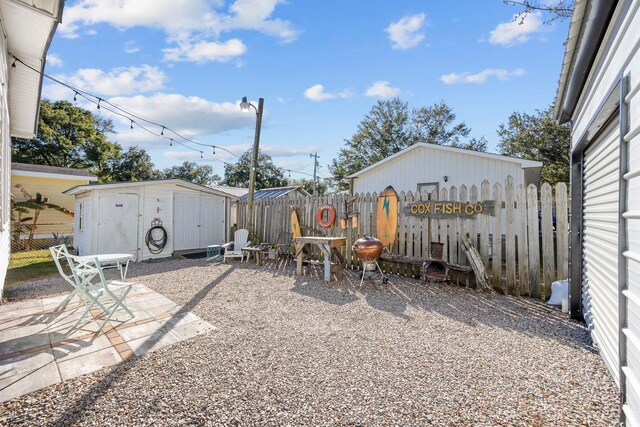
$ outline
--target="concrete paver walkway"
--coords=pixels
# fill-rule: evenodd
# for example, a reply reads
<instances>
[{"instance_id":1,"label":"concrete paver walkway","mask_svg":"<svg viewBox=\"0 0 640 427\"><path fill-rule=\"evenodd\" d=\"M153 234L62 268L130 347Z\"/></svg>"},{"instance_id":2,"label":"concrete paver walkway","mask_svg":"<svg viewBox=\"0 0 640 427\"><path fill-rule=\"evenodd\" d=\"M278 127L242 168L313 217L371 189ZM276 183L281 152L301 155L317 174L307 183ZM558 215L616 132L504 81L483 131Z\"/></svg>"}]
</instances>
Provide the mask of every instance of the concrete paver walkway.
<instances>
[{"instance_id":1,"label":"concrete paver walkway","mask_svg":"<svg viewBox=\"0 0 640 427\"><path fill-rule=\"evenodd\" d=\"M72 328L83 311L78 300L74 299L64 310L53 311L66 296L38 299L0 306L0 403L77 376L89 373L156 349L182 341L210 330L214 327L168 299L143 285L137 284L126 299L127 305L134 315L133 319L122 310L117 312L102 332L97 332L99 321L88 318L76 328ZM97 318L101 315L99 310L92 310L92 316Z\"/></svg>"}]
</instances>

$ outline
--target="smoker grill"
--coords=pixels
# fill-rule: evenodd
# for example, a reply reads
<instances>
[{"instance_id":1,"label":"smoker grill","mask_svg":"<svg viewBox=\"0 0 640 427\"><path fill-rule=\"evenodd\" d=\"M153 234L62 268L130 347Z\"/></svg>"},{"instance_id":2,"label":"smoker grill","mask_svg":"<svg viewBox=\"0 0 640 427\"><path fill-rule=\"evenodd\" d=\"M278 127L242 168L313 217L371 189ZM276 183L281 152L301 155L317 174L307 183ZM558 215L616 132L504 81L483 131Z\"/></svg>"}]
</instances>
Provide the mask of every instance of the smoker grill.
<instances>
[{"instance_id":1,"label":"smoker grill","mask_svg":"<svg viewBox=\"0 0 640 427\"><path fill-rule=\"evenodd\" d=\"M357 240L354 243L352 248L361 262L363 267L361 275L361 280L360 284L361 286L365 278L370 278L378 271L382 277L382 283L384 284L388 283L388 278L381 269L377 261L382 254L383 248L381 241L375 238L365 235L364 237Z\"/></svg>"}]
</instances>

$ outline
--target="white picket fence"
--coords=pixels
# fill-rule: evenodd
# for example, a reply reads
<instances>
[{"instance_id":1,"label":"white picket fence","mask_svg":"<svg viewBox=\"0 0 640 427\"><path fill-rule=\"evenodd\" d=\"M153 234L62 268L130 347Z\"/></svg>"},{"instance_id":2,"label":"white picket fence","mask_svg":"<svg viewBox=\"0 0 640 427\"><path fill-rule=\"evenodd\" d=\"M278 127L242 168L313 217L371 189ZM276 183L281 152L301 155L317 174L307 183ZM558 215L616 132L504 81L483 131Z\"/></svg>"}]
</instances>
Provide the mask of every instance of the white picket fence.
<instances>
[{"instance_id":1,"label":"white picket fence","mask_svg":"<svg viewBox=\"0 0 640 427\"><path fill-rule=\"evenodd\" d=\"M452 186L430 194L399 193L398 235L392 253L396 255L415 258L428 258L431 241L444 243L444 260L452 264L467 265L459 236L466 235L475 244L490 275L493 288L505 293L545 298L549 296L551 282L568 276L568 217L567 186L563 183L557 184L554 189L546 183L539 188L532 184L526 187L522 185L514 186L513 177L508 177L503 184L483 181L480 187ZM359 213L358 227L352 230L339 229L339 219L328 229L319 228L316 221L316 212L319 206L329 204L335 207L339 218L345 202L354 197L344 194L325 195L316 199L298 197L256 200L254 207L254 229L263 242L275 243L282 233L290 233L290 212L294 207L298 212L303 231L309 234L347 237L347 244L342 251L350 268L361 268L351 249L352 242L366 234L375 236L377 193L356 194L352 209ZM409 204L427 199L431 200L468 202L495 201L495 216L481 214L471 218L434 219L404 215L403 208ZM388 272L403 275L418 275L415 265L386 262L383 268ZM238 211L238 227L246 227L246 202L241 202Z\"/></svg>"}]
</instances>

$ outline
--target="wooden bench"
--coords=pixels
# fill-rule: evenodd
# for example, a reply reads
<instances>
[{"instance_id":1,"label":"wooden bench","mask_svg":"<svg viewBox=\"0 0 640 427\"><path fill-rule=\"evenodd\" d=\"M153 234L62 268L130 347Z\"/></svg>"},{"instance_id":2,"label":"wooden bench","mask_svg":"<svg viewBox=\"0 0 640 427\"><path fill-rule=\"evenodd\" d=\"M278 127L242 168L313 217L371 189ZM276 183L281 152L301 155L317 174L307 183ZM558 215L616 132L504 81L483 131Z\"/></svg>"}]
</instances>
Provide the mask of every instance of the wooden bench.
<instances>
[{"instance_id":1,"label":"wooden bench","mask_svg":"<svg viewBox=\"0 0 640 427\"><path fill-rule=\"evenodd\" d=\"M403 256L387 253L383 253L380 258L380 261L389 263L402 264L409 268L410 272L405 271L405 275L417 278L422 278L422 266L425 260L426 259L415 257ZM476 286L475 276L471 267L469 266L454 264L448 264L449 268L449 282L469 287Z\"/></svg>"}]
</instances>

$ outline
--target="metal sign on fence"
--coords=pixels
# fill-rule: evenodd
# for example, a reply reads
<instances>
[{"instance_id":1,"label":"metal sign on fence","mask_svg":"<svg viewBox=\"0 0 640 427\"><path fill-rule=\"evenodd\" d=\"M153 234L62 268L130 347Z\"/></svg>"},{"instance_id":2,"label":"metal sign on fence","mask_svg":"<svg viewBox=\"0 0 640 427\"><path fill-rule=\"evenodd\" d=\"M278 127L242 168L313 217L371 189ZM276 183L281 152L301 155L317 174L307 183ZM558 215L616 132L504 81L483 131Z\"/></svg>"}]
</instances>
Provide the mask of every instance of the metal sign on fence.
<instances>
[{"instance_id":1,"label":"metal sign on fence","mask_svg":"<svg viewBox=\"0 0 640 427\"><path fill-rule=\"evenodd\" d=\"M404 208L403 212L407 215L441 219L453 218L457 217L468 218L481 214L495 216L495 201L487 201L476 203L470 203L450 201L421 201L412 203Z\"/></svg>"}]
</instances>

